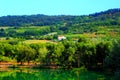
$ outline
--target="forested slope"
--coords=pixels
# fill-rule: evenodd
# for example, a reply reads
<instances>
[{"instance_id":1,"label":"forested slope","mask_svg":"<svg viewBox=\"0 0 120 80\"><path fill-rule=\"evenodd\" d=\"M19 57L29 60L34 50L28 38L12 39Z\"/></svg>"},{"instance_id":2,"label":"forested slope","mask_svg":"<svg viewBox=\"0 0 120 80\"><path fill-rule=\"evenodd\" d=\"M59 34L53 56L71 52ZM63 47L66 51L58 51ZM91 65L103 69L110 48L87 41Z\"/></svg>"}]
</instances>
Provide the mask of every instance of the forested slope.
<instances>
[{"instance_id":1,"label":"forested slope","mask_svg":"<svg viewBox=\"0 0 120 80\"><path fill-rule=\"evenodd\" d=\"M12 15L4 16L0 17L0 26L20 26L27 25L38 26L53 25L63 23L71 24L82 23L80 24L86 23L93 22L98 25L98 24L101 25L110 25L119 24L120 26L120 10L119 8L117 9L110 9L106 11L103 11L101 12L88 15L77 16L71 15L63 15L51 16L39 14L35 15L28 15L16 16L18 15L10 16Z\"/></svg>"}]
</instances>

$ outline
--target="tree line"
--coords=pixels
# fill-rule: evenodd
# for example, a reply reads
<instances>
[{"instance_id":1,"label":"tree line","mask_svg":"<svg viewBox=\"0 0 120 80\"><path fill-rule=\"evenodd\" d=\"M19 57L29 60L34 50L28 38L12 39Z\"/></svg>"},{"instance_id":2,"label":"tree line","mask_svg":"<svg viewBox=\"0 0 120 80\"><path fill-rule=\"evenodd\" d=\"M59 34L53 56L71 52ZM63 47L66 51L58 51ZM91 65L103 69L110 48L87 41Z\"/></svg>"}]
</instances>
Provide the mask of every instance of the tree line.
<instances>
[{"instance_id":1,"label":"tree line","mask_svg":"<svg viewBox=\"0 0 120 80\"><path fill-rule=\"evenodd\" d=\"M55 43L46 43L32 44L28 44L20 43L22 44L5 43L0 43L0 61L12 61L14 60L21 63L22 65L22 62L27 62L29 63L31 61L35 62L37 61L44 65L51 65L53 64L59 66L63 66L61 67L66 68L79 67L84 66L89 69L101 68L102 70L104 63L104 61L109 58L108 57L109 54L112 49L112 43L110 42L100 42L95 44L92 42L81 39L79 39L78 42L69 41L65 40L61 42ZM118 57L117 55L116 57Z\"/></svg>"}]
</instances>

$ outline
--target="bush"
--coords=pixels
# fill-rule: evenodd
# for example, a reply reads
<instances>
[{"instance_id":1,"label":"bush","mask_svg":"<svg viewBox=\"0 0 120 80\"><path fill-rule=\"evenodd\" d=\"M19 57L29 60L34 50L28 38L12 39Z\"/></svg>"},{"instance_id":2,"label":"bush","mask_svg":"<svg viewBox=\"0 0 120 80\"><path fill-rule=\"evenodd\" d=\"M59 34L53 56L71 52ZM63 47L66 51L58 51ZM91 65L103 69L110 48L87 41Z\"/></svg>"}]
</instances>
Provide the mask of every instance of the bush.
<instances>
[{"instance_id":1,"label":"bush","mask_svg":"<svg viewBox=\"0 0 120 80\"><path fill-rule=\"evenodd\" d=\"M4 56L0 56L0 61L3 62L1 61L5 62L8 62L13 61L11 58Z\"/></svg>"}]
</instances>

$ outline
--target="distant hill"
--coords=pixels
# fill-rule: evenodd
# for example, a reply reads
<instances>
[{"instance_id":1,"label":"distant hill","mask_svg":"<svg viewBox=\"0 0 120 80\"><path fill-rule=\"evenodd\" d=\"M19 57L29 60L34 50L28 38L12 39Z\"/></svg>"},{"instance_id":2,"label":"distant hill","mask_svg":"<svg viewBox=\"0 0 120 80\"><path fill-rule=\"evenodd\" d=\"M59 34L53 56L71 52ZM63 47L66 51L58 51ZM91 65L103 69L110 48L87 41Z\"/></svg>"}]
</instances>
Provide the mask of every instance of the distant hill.
<instances>
[{"instance_id":1,"label":"distant hill","mask_svg":"<svg viewBox=\"0 0 120 80\"><path fill-rule=\"evenodd\" d=\"M99 21L103 22L103 21L107 23L107 22L111 25L113 25L120 24L120 9L119 8L117 9L110 9L106 11L104 11L97 13L91 14L88 16L92 17L92 19L91 17L92 21L96 21L97 23L97 21L101 22ZM110 22L111 22L111 23L110 24Z\"/></svg>"},{"instance_id":2,"label":"distant hill","mask_svg":"<svg viewBox=\"0 0 120 80\"><path fill-rule=\"evenodd\" d=\"M40 26L51 25L59 23L63 21L69 21L73 20L73 22L76 16L68 16L64 15L56 16L50 16L38 14L36 15L31 15L27 16L29 15L17 16L6 16L0 17L0 26L18 26L29 25Z\"/></svg>"},{"instance_id":3,"label":"distant hill","mask_svg":"<svg viewBox=\"0 0 120 80\"><path fill-rule=\"evenodd\" d=\"M88 15L76 16L72 15L74 16L70 15L65 15L51 16L39 14L35 15L30 15L14 16L4 16L0 17L0 26L40 26L53 25L57 24L66 23L70 25L73 24L84 24L93 22L92 23L92 24L97 25L120 25L120 8L116 8L118 9L110 9L106 11L103 11L101 12Z\"/></svg>"},{"instance_id":4,"label":"distant hill","mask_svg":"<svg viewBox=\"0 0 120 80\"><path fill-rule=\"evenodd\" d=\"M104 15L109 15L109 16L113 15L117 13L120 13L120 9L119 8L117 9L110 9L106 11L102 11L98 13L90 14L90 16L99 17L97 16Z\"/></svg>"}]
</instances>

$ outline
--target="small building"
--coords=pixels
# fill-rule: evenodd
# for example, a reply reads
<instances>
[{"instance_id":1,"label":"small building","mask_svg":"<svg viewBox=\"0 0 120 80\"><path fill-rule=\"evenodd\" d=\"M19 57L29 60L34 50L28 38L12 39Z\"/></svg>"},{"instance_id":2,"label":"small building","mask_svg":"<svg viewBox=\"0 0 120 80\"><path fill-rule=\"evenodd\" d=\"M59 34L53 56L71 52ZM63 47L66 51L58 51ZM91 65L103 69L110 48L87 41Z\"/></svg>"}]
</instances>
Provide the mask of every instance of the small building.
<instances>
[{"instance_id":1,"label":"small building","mask_svg":"<svg viewBox=\"0 0 120 80\"><path fill-rule=\"evenodd\" d=\"M66 37L64 36L58 36L58 40L60 41L66 39Z\"/></svg>"}]
</instances>

